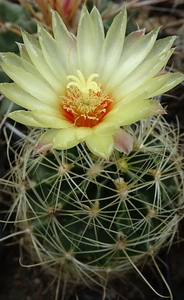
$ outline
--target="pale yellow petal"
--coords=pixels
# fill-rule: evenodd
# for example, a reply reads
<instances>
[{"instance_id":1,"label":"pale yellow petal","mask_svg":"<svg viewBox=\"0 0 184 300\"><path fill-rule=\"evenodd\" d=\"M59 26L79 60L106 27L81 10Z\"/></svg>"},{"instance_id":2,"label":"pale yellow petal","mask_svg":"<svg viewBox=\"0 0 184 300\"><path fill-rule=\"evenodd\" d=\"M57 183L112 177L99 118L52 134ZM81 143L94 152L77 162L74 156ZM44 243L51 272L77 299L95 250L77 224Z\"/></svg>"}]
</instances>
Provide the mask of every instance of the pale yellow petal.
<instances>
[{"instance_id":1,"label":"pale yellow petal","mask_svg":"<svg viewBox=\"0 0 184 300\"><path fill-rule=\"evenodd\" d=\"M34 119L29 111L19 110L21 111L15 111L9 114L8 113L8 117L15 121L28 126L44 127L46 126L42 126L44 125L38 122Z\"/></svg>"},{"instance_id":2,"label":"pale yellow petal","mask_svg":"<svg viewBox=\"0 0 184 300\"><path fill-rule=\"evenodd\" d=\"M37 78L41 80L44 80L42 76L35 67L32 63L32 60L31 62L24 59L20 57L14 53L1 53L0 55L4 64L5 65L12 66L16 67L21 68L25 71L31 74Z\"/></svg>"},{"instance_id":3,"label":"pale yellow petal","mask_svg":"<svg viewBox=\"0 0 184 300\"><path fill-rule=\"evenodd\" d=\"M14 81L23 89L41 101L53 106L58 107L58 95L46 81L39 78L38 78L27 72L21 68L16 67L5 64L1 64L3 69L13 81Z\"/></svg>"},{"instance_id":4,"label":"pale yellow petal","mask_svg":"<svg viewBox=\"0 0 184 300\"><path fill-rule=\"evenodd\" d=\"M59 14L56 11L52 10L51 9L52 17L52 27L54 35L54 37L59 44L61 45L65 52L66 54L68 51L68 49L75 46L75 42L71 34L66 27L66 26L63 21Z\"/></svg>"},{"instance_id":5,"label":"pale yellow petal","mask_svg":"<svg viewBox=\"0 0 184 300\"><path fill-rule=\"evenodd\" d=\"M76 140L75 129L73 128L66 128L68 129L64 129L60 130L58 134L54 137L53 142L53 148L54 148L58 149L63 150L71 148L75 146L79 143L77 139Z\"/></svg>"},{"instance_id":6,"label":"pale yellow petal","mask_svg":"<svg viewBox=\"0 0 184 300\"><path fill-rule=\"evenodd\" d=\"M97 47L100 47L101 49L101 46L104 40L104 28L103 23L99 10L94 6L90 13L90 16L93 23L94 33L96 37L97 43Z\"/></svg>"},{"instance_id":7,"label":"pale yellow petal","mask_svg":"<svg viewBox=\"0 0 184 300\"><path fill-rule=\"evenodd\" d=\"M42 134L37 143L35 146L34 150L34 154L44 153L51 149L53 145L53 141L55 137L59 132L59 130L57 129L49 129L51 130L47 130L44 134Z\"/></svg>"},{"instance_id":8,"label":"pale yellow petal","mask_svg":"<svg viewBox=\"0 0 184 300\"><path fill-rule=\"evenodd\" d=\"M170 50L173 44L177 37L175 36L170 36L172 37L168 37L161 39L157 40L154 45L153 47L147 56L144 61L146 61L152 59L152 58L162 54L163 53L165 53Z\"/></svg>"},{"instance_id":9,"label":"pale yellow petal","mask_svg":"<svg viewBox=\"0 0 184 300\"><path fill-rule=\"evenodd\" d=\"M173 49L172 49L166 53L161 54L159 57L155 57L150 60L146 61L145 63L143 62L135 69L133 73L128 76L121 84L119 82L119 87L115 88L112 92L113 97L115 97L116 101L122 100L128 95L129 95L138 88L142 85L145 84L159 72L165 65L172 54L173 53Z\"/></svg>"},{"instance_id":10,"label":"pale yellow petal","mask_svg":"<svg viewBox=\"0 0 184 300\"><path fill-rule=\"evenodd\" d=\"M95 47L94 42L96 45L95 40L95 38L93 28L93 23L86 7L84 6L81 12L77 33L77 46L78 62L79 68L84 75L84 77L89 77L93 72L94 74L95 66L96 62L97 62L94 56L95 52L93 47Z\"/></svg>"},{"instance_id":11,"label":"pale yellow petal","mask_svg":"<svg viewBox=\"0 0 184 300\"><path fill-rule=\"evenodd\" d=\"M132 100L135 97L142 94L143 98L145 99L152 98L151 94L152 95L158 91L161 87L165 86L165 85L169 79L170 75L171 76L173 75L169 73L170 74L158 76L152 78L144 84L140 85L136 90L129 95L126 96L123 100L124 104L125 103Z\"/></svg>"},{"instance_id":12,"label":"pale yellow petal","mask_svg":"<svg viewBox=\"0 0 184 300\"><path fill-rule=\"evenodd\" d=\"M113 86L118 86L131 72L135 70L138 65L142 62L153 47L157 37L158 33L158 29L156 29L146 35L143 35L133 43L131 45L130 43L132 40L133 35L130 35L131 38L127 39L127 44L129 45L126 45L126 41L125 39L125 44L122 53L121 58L118 65L116 70L114 75L113 73L108 83L107 88L113 88Z\"/></svg>"},{"instance_id":13,"label":"pale yellow petal","mask_svg":"<svg viewBox=\"0 0 184 300\"><path fill-rule=\"evenodd\" d=\"M105 135L103 136L109 135L113 135L116 131L117 133L117 131L119 127L119 123L114 121L115 122L109 122L104 120L104 121L99 123L99 124L94 127L93 128L93 132L98 135Z\"/></svg>"},{"instance_id":14,"label":"pale yellow petal","mask_svg":"<svg viewBox=\"0 0 184 300\"><path fill-rule=\"evenodd\" d=\"M0 91L9 99L15 103L29 110L41 110L45 112L45 113L54 114L59 114L58 109L52 107L37 99L24 90L16 84L14 83L1 83L0 86Z\"/></svg>"},{"instance_id":15,"label":"pale yellow petal","mask_svg":"<svg viewBox=\"0 0 184 300\"><path fill-rule=\"evenodd\" d=\"M89 77L92 73L94 73L98 64L99 55L100 55L102 47L103 40L101 35L102 29L100 25L100 22L98 22L99 15L96 12L96 16L95 15L96 9L93 9L93 15L92 13L93 18L96 17L95 19L95 26L90 14L88 12L86 7L84 6L81 13L77 34L77 43L78 61L78 65L80 70L83 74L85 77Z\"/></svg>"},{"instance_id":16,"label":"pale yellow petal","mask_svg":"<svg viewBox=\"0 0 184 300\"><path fill-rule=\"evenodd\" d=\"M98 61L98 71L103 80L103 84L105 84L112 75L119 62L120 57L122 52L124 41L125 33L127 22L127 14L125 9L123 9L114 19L108 31L105 39L104 42L101 54Z\"/></svg>"},{"instance_id":17,"label":"pale yellow petal","mask_svg":"<svg viewBox=\"0 0 184 300\"><path fill-rule=\"evenodd\" d=\"M63 128L67 128L72 126L69 122L63 119L53 115L54 116L46 114L44 111L29 111L19 110L21 111L16 111L9 114L8 117L9 117L14 120L25 125L41 127L46 128L59 128L59 129Z\"/></svg>"},{"instance_id":18,"label":"pale yellow petal","mask_svg":"<svg viewBox=\"0 0 184 300\"><path fill-rule=\"evenodd\" d=\"M131 102L133 99L142 94L142 98L146 99L155 97L156 96L165 93L184 80L184 76L180 73L176 72L177 73L170 73L159 75L150 79L149 81L142 85L129 95L128 95L123 99L123 103L127 103L129 101Z\"/></svg>"},{"instance_id":19,"label":"pale yellow petal","mask_svg":"<svg viewBox=\"0 0 184 300\"><path fill-rule=\"evenodd\" d=\"M134 31L127 36L126 37L124 42L123 49L121 56L122 56L123 52L127 57L127 54L131 48L133 48L137 43L141 37L145 35L145 29L139 29L141 30Z\"/></svg>"},{"instance_id":20,"label":"pale yellow petal","mask_svg":"<svg viewBox=\"0 0 184 300\"><path fill-rule=\"evenodd\" d=\"M17 45L18 45L21 58L22 58L28 62L32 64L32 60L31 60L29 55L24 44L20 43L17 43Z\"/></svg>"},{"instance_id":21,"label":"pale yellow petal","mask_svg":"<svg viewBox=\"0 0 184 300\"><path fill-rule=\"evenodd\" d=\"M106 119L110 122L117 121L119 122L120 126L132 124L133 123L152 115L160 114L164 114L166 112L165 111L162 107L157 101L153 100L143 99L140 95L138 99L138 97L134 99L135 100L121 105L118 112L114 113L113 109L109 114L108 114Z\"/></svg>"},{"instance_id":22,"label":"pale yellow petal","mask_svg":"<svg viewBox=\"0 0 184 300\"><path fill-rule=\"evenodd\" d=\"M42 55L43 55L49 67L52 71L51 74L53 73L59 84L59 89L60 91L65 89L68 82L67 78L69 70L69 63L68 59L69 59L70 48L68 48L68 53L64 53L63 49L52 37L43 27L39 26L38 27L38 36L42 51Z\"/></svg>"},{"instance_id":23,"label":"pale yellow petal","mask_svg":"<svg viewBox=\"0 0 184 300\"><path fill-rule=\"evenodd\" d=\"M43 111L31 111L30 113L35 120L39 123L43 125L41 126L44 127L50 128L48 127L55 128L67 128L72 126L71 123L66 120L62 118L62 114L60 117L59 112L56 116L56 114L50 115L52 114L47 114Z\"/></svg>"},{"instance_id":24,"label":"pale yellow petal","mask_svg":"<svg viewBox=\"0 0 184 300\"><path fill-rule=\"evenodd\" d=\"M75 133L76 139L80 142L86 141L85 140L85 139L90 137L92 133L92 128L88 127L79 127L75 129Z\"/></svg>"},{"instance_id":25,"label":"pale yellow petal","mask_svg":"<svg viewBox=\"0 0 184 300\"><path fill-rule=\"evenodd\" d=\"M25 46L28 53L33 63L39 72L52 87L58 91L62 90L61 89L61 84L57 79L57 78L47 63L47 62L44 57L43 53L38 40L36 39L31 35L25 32L23 32L22 35Z\"/></svg>"},{"instance_id":26,"label":"pale yellow petal","mask_svg":"<svg viewBox=\"0 0 184 300\"><path fill-rule=\"evenodd\" d=\"M155 83L153 81L149 84L151 84L156 87L158 88L154 90L152 89L149 90L149 97L154 97L158 95L162 94L170 90L177 85L183 81L184 81L184 75L180 73L176 72L177 73L170 73L166 75L164 75L165 79L167 79L163 85L159 87L155 85Z\"/></svg>"},{"instance_id":27,"label":"pale yellow petal","mask_svg":"<svg viewBox=\"0 0 184 300\"><path fill-rule=\"evenodd\" d=\"M90 151L94 154L98 156L103 158L108 159L112 153L114 148L114 141L112 136L104 136L93 134L90 138L86 140L86 144Z\"/></svg>"}]
</instances>

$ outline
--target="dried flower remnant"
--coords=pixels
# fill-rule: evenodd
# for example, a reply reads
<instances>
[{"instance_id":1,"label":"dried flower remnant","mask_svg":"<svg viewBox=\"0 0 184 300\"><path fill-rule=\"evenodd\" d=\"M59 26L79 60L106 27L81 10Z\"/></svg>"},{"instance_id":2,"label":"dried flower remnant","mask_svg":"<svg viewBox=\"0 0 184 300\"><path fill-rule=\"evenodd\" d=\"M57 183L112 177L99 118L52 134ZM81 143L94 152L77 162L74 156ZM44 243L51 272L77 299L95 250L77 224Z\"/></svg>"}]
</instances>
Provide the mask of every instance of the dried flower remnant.
<instances>
[{"instance_id":1,"label":"dried flower remnant","mask_svg":"<svg viewBox=\"0 0 184 300\"><path fill-rule=\"evenodd\" d=\"M49 30L52 26L52 16L51 9L57 11L63 20L68 29L72 32L75 33L76 29L76 26L79 18L80 12L81 7L84 2L84 0L35 0L32 4L27 3L26 4L24 0L19 0L19 1L23 7L24 6L37 20L42 22L44 26L45 24ZM34 9L34 5L38 8L38 12Z\"/></svg>"}]
</instances>

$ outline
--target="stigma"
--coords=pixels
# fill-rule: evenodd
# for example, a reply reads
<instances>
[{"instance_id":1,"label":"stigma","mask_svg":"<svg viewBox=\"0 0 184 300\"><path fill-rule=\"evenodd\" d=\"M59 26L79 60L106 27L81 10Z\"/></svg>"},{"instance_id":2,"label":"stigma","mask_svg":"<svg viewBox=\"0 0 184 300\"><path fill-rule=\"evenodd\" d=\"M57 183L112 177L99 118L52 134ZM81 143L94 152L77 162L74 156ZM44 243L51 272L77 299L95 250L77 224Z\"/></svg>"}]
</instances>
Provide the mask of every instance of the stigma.
<instances>
[{"instance_id":1,"label":"stigma","mask_svg":"<svg viewBox=\"0 0 184 300\"><path fill-rule=\"evenodd\" d=\"M86 105L90 104L90 100L89 93L90 95L90 90L96 92L94 93L100 92L101 89L100 88L96 82L92 80L96 77L99 77L99 75L95 73L89 76L90 77L86 80L80 70L77 70L78 78L76 76L70 75L66 78L70 79L75 80L67 84L67 88L69 88L71 86L76 86L81 93L82 95L83 100Z\"/></svg>"}]
</instances>

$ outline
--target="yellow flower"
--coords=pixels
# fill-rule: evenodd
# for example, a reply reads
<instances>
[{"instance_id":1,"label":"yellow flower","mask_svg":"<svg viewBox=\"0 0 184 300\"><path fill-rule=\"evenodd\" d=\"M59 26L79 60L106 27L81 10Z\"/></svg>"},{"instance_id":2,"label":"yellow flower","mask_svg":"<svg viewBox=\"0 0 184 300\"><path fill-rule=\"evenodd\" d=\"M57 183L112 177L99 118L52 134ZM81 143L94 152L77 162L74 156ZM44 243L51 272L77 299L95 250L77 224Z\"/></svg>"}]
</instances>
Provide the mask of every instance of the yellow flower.
<instances>
[{"instance_id":1,"label":"yellow flower","mask_svg":"<svg viewBox=\"0 0 184 300\"><path fill-rule=\"evenodd\" d=\"M5 53L1 55L3 61L2 67L15 83L3 83L0 88L3 94L14 102L27 109L13 112L9 114L10 118L26 125L42 127L47 129L39 141L35 151L40 153L50 148L63 149L71 148L84 141L92 153L107 159L115 148L128 154L132 147L132 137L123 130L121 126L128 125L154 114L163 114L164 110L154 97L169 90L183 80L183 75L179 73L172 73L164 74L162 70L173 52L172 45L176 37L170 37L156 41L158 30L154 30L148 34L144 35L144 30L139 30L130 34L125 39L125 34L127 18L125 8L116 16L105 37L101 16L95 7L89 14L85 6L81 12L76 38L68 31L61 18L56 12L52 10L52 23L54 38L38 24L38 40L27 33L23 33L24 45L20 45L20 57L11 53Z\"/></svg>"}]
</instances>

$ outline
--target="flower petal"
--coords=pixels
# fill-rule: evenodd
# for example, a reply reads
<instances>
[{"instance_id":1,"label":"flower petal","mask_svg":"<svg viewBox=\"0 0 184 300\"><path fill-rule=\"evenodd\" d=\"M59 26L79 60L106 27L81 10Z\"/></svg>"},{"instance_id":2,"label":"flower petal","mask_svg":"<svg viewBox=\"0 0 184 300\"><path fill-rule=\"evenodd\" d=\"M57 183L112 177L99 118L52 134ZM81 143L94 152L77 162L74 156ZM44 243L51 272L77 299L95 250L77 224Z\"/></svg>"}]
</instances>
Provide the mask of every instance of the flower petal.
<instances>
[{"instance_id":1,"label":"flower petal","mask_svg":"<svg viewBox=\"0 0 184 300\"><path fill-rule=\"evenodd\" d=\"M65 62L68 69L69 74L72 74L77 68L77 64L76 66L77 61L76 56L77 58L76 49L76 42L74 38L70 32L69 32L60 16L57 12L52 10L52 28L54 35L54 37L56 41L60 48L60 58L62 58Z\"/></svg>"},{"instance_id":2,"label":"flower petal","mask_svg":"<svg viewBox=\"0 0 184 300\"><path fill-rule=\"evenodd\" d=\"M70 52L70 48L69 47L67 53L64 53L63 49L52 37L43 27L39 26L38 27L38 35L42 51L42 55L44 55L46 61L56 78L59 83L59 90L62 91L60 90L66 89L67 82L67 77L69 70L68 57ZM67 60L62 58L67 57Z\"/></svg>"},{"instance_id":3,"label":"flower petal","mask_svg":"<svg viewBox=\"0 0 184 300\"><path fill-rule=\"evenodd\" d=\"M134 101L123 104L119 107L119 111L114 113L113 109L107 116L107 120L112 122L114 121L119 122L120 126L127 125L131 124L147 117L156 114L163 114L166 112L165 111L162 107L157 101L153 100L144 99L140 96L136 98L135 97Z\"/></svg>"},{"instance_id":4,"label":"flower petal","mask_svg":"<svg viewBox=\"0 0 184 300\"><path fill-rule=\"evenodd\" d=\"M79 143L77 139L76 138L76 133L74 128L68 128L66 129L60 130L58 134L54 137L53 142L53 148L54 148L58 149L63 150L71 148L75 146Z\"/></svg>"},{"instance_id":5,"label":"flower petal","mask_svg":"<svg viewBox=\"0 0 184 300\"><path fill-rule=\"evenodd\" d=\"M0 86L0 91L9 99L15 103L29 110L41 110L45 112L45 113L54 114L58 114L58 109L52 108L52 107L37 99L25 91L16 84L14 83L1 83Z\"/></svg>"},{"instance_id":6,"label":"flower petal","mask_svg":"<svg viewBox=\"0 0 184 300\"><path fill-rule=\"evenodd\" d=\"M152 59L145 62L144 61L134 70L133 74L130 74L119 86L113 94L113 95L117 100L115 101L121 100L127 96L128 95L129 95L139 87L145 84L159 72L166 63L172 54L173 53L173 49L172 49L166 53L164 53L159 56L152 58Z\"/></svg>"},{"instance_id":7,"label":"flower petal","mask_svg":"<svg viewBox=\"0 0 184 300\"><path fill-rule=\"evenodd\" d=\"M94 134L88 139L86 139L86 142L87 146L92 153L98 156L103 158L108 159L112 153L114 148L114 144L113 137L111 136L102 136Z\"/></svg>"},{"instance_id":8,"label":"flower petal","mask_svg":"<svg viewBox=\"0 0 184 300\"><path fill-rule=\"evenodd\" d=\"M4 64L11 66L12 66L16 67L21 68L27 72L31 74L37 78L39 78L41 80L44 78L41 75L32 63L33 62L28 62L28 61L20 57L14 53L1 53L0 55Z\"/></svg>"},{"instance_id":9,"label":"flower petal","mask_svg":"<svg viewBox=\"0 0 184 300\"><path fill-rule=\"evenodd\" d=\"M151 89L151 86L149 92L149 97L154 97L158 95L160 95L170 90L174 87L180 83L184 80L184 75L180 73L176 72L177 73L169 73L165 75L163 75L164 79L162 80L166 82L159 88L157 85L156 81L154 77L149 84L156 88L154 89L156 90ZM158 77L159 80L159 77L163 77L161 76Z\"/></svg>"},{"instance_id":10,"label":"flower petal","mask_svg":"<svg viewBox=\"0 0 184 300\"><path fill-rule=\"evenodd\" d=\"M120 128L118 132L113 136L114 139L115 149L126 154L128 154L132 151L133 145L133 137L125 131L124 130Z\"/></svg>"},{"instance_id":11,"label":"flower petal","mask_svg":"<svg viewBox=\"0 0 184 300\"><path fill-rule=\"evenodd\" d=\"M30 113L35 120L41 124L42 124L42 127L61 128L67 128L72 126L72 124L66 120L61 118L63 117L61 116L60 118L59 112L58 110L58 115L56 115L46 114L45 112L41 111L31 111Z\"/></svg>"},{"instance_id":12,"label":"flower petal","mask_svg":"<svg viewBox=\"0 0 184 300\"><path fill-rule=\"evenodd\" d=\"M134 97L134 95L145 94L143 97L144 99L148 98L152 98L158 95L165 93L165 92L170 90L171 88L184 80L184 76L180 73L176 72L177 73L165 73L161 75L155 76L157 77L152 78L147 82L143 85L140 86L136 91L131 94L131 98L130 102ZM124 102L128 101L129 97L125 98L124 97Z\"/></svg>"},{"instance_id":13,"label":"flower petal","mask_svg":"<svg viewBox=\"0 0 184 300\"><path fill-rule=\"evenodd\" d=\"M51 130L47 130L44 134L43 133L39 140L35 146L34 150L34 154L44 153L51 149L52 147L53 141L56 135L58 134L59 130L57 129L49 129Z\"/></svg>"},{"instance_id":14,"label":"flower petal","mask_svg":"<svg viewBox=\"0 0 184 300\"><path fill-rule=\"evenodd\" d=\"M122 53L127 53L125 52L129 51L130 47L133 47L138 41L141 37L145 35L145 29L142 29L135 31L131 33L126 37L124 42L123 49Z\"/></svg>"},{"instance_id":15,"label":"flower petal","mask_svg":"<svg viewBox=\"0 0 184 300\"><path fill-rule=\"evenodd\" d=\"M120 84L120 80L122 81L121 82L143 61L152 48L154 44L158 34L158 29L153 30L153 31L146 35L142 35L135 43L130 44L131 41L132 43L132 36L131 34L129 39L129 35L125 40L125 44L122 53L120 61L115 72L110 79L110 80L107 86L109 89Z\"/></svg>"},{"instance_id":16,"label":"flower petal","mask_svg":"<svg viewBox=\"0 0 184 300\"><path fill-rule=\"evenodd\" d=\"M99 10L95 7L94 6L90 13L90 16L93 23L93 26L95 38L97 42L96 43L97 45L95 46L99 47L100 50L101 48L101 46L104 40L104 28L101 16Z\"/></svg>"},{"instance_id":17,"label":"flower petal","mask_svg":"<svg viewBox=\"0 0 184 300\"><path fill-rule=\"evenodd\" d=\"M50 128L48 127L55 128L67 128L71 126L72 126L69 122L56 116L47 114L45 112L41 111L26 111L22 110L20 111L16 111L9 114L8 113L8 117L12 118L12 119L25 125L41 127L46 128Z\"/></svg>"},{"instance_id":18,"label":"flower petal","mask_svg":"<svg viewBox=\"0 0 184 300\"><path fill-rule=\"evenodd\" d=\"M86 7L84 6L81 12L77 34L77 45L78 63L80 71L84 74L84 77L89 77L93 72L94 74L94 65L96 62L96 58L94 61L95 51L93 51L93 47L95 48L96 45L94 45L95 41L95 38L93 28L93 23L89 14Z\"/></svg>"},{"instance_id":19,"label":"flower petal","mask_svg":"<svg viewBox=\"0 0 184 300\"><path fill-rule=\"evenodd\" d=\"M90 14L88 12L86 7L84 6L81 12L77 34L77 45L78 61L78 65L80 70L84 75L84 77L89 77L93 72L94 74L96 67L97 62L98 64L98 58L101 52L102 44L103 40L102 39L102 34L101 36L102 29L100 25L101 23L96 21L100 18L99 14L96 13L97 18L95 20L95 27ZM92 13L93 18L95 17L95 13L96 9L93 9L93 15Z\"/></svg>"},{"instance_id":20,"label":"flower petal","mask_svg":"<svg viewBox=\"0 0 184 300\"><path fill-rule=\"evenodd\" d=\"M154 45L153 47L145 59L144 62L153 58L154 57L158 56L169 51L177 37L175 36L170 36L172 37L168 37L161 39L157 40Z\"/></svg>"},{"instance_id":21,"label":"flower petal","mask_svg":"<svg viewBox=\"0 0 184 300\"><path fill-rule=\"evenodd\" d=\"M59 90L61 89L61 84L57 79L57 78L48 65L45 59L41 48L38 40L36 39L31 35L25 32L23 32L22 35L25 46L28 53L33 63L39 72L45 79L54 89Z\"/></svg>"},{"instance_id":22,"label":"flower petal","mask_svg":"<svg viewBox=\"0 0 184 300\"><path fill-rule=\"evenodd\" d=\"M89 135L90 137L92 133L92 129L89 127L78 127L77 129L76 127L75 133L76 139L80 142L86 141L84 140L88 137L89 139Z\"/></svg>"},{"instance_id":23,"label":"flower petal","mask_svg":"<svg viewBox=\"0 0 184 300\"><path fill-rule=\"evenodd\" d=\"M98 135L102 135L104 136L109 135L113 135L119 128L119 124L118 122L114 122L102 121L104 122L100 122L99 124L94 127L93 128L93 132Z\"/></svg>"},{"instance_id":24,"label":"flower petal","mask_svg":"<svg viewBox=\"0 0 184 300\"><path fill-rule=\"evenodd\" d=\"M54 35L54 37L58 43L59 43L63 50L63 53L67 53L69 48L73 47L75 46L75 42L71 34L66 27L66 26L63 21L59 14L55 11L53 10L51 10L52 16L52 27Z\"/></svg>"},{"instance_id":25,"label":"flower petal","mask_svg":"<svg viewBox=\"0 0 184 300\"><path fill-rule=\"evenodd\" d=\"M99 60L99 65L98 72L101 77L103 81L103 85L110 78L119 61L122 52L125 34L126 27L127 17L126 9L123 9L113 20L113 21L107 33Z\"/></svg>"},{"instance_id":26,"label":"flower petal","mask_svg":"<svg viewBox=\"0 0 184 300\"><path fill-rule=\"evenodd\" d=\"M20 57L27 61L28 62L32 64L32 62L28 53L24 44L18 43L17 44L19 49L20 55Z\"/></svg>"},{"instance_id":27,"label":"flower petal","mask_svg":"<svg viewBox=\"0 0 184 300\"><path fill-rule=\"evenodd\" d=\"M8 117L15 121L28 126L44 127L46 126L44 126L40 123L38 122L32 117L31 112L22 110L18 111L15 111L9 114L8 113Z\"/></svg>"},{"instance_id":28,"label":"flower petal","mask_svg":"<svg viewBox=\"0 0 184 300\"><path fill-rule=\"evenodd\" d=\"M1 64L3 69L7 74L13 80L23 89L41 101L45 102L53 106L58 107L58 96L57 94L51 87L48 83L46 83L44 79L41 79L27 72L21 68L12 66L3 63Z\"/></svg>"}]
</instances>

